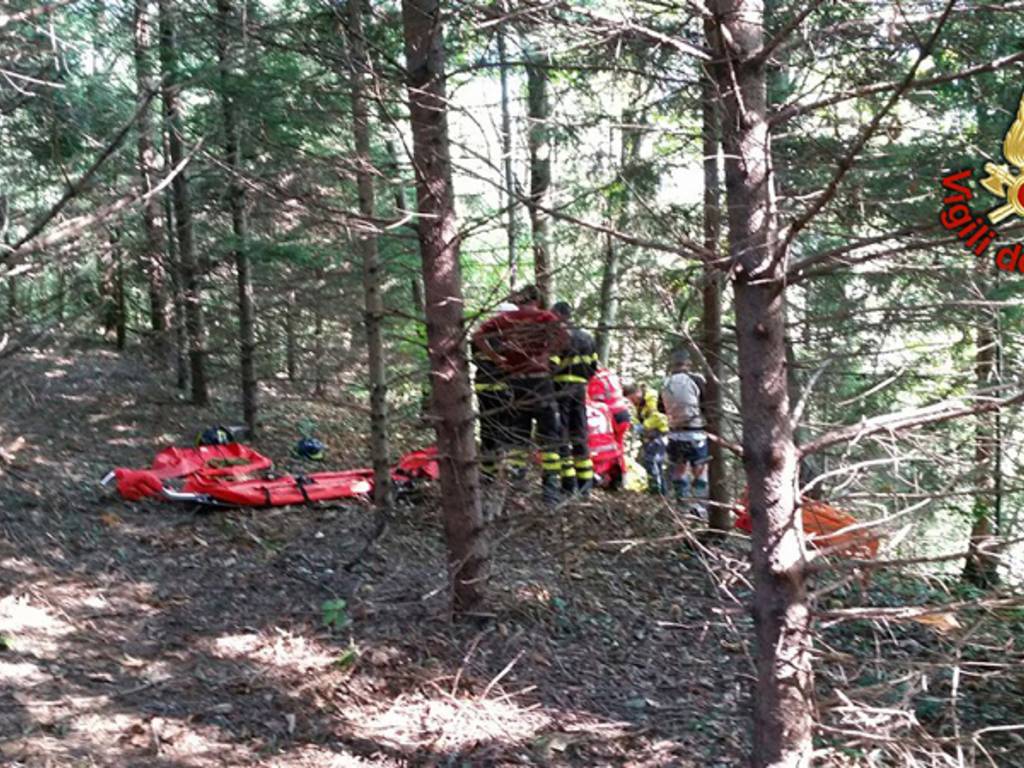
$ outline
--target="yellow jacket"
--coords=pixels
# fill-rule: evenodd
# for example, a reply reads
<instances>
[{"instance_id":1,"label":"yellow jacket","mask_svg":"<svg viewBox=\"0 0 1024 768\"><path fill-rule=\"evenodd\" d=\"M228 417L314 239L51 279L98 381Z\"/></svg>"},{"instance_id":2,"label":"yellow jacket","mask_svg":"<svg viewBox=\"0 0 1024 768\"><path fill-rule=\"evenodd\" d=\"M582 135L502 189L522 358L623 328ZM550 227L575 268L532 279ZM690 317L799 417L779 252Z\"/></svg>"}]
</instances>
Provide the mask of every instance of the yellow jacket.
<instances>
[{"instance_id":1,"label":"yellow jacket","mask_svg":"<svg viewBox=\"0 0 1024 768\"><path fill-rule=\"evenodd\" d=\"M657 393L645 387L643 390L641 403L637 407L638 422L646 430L655 431L666 434L669 430L668 421L666 415L658 410L658 397Z\"/></svg>"}]
</instances>

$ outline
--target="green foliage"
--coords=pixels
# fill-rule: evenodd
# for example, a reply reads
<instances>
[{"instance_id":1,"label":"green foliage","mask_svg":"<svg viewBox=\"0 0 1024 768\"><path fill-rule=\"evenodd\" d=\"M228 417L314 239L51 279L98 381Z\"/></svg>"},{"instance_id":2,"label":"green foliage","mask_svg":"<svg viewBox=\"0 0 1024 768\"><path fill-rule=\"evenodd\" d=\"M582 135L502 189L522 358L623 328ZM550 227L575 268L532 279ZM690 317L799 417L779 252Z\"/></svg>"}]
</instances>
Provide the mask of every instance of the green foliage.
<instances>
[{"instance_id":1,"label":"green foliage","mask_svg":"<svg viewBox=\"0 0 1024 768\"><path fill-rule=\"evenodd\" d=\"M351 622L347 610L347 602L343 599L337 598L324 601L322 605L322 621L325 626L333 630L338 630L343 629L349 626Z\"/></svg>"},{"instance_id":2,"label":"green foliage","mask_svg":"<svg viewBox=\"0 0 1024 768\"><path fill-rule=\"evenodd\" d=\"M350 642L349 646L340 653L335 661L335 665L342 669L347 669L351 667L357 662L361 655L361 650L354 642Z\"/></svg>"}]
</instances>

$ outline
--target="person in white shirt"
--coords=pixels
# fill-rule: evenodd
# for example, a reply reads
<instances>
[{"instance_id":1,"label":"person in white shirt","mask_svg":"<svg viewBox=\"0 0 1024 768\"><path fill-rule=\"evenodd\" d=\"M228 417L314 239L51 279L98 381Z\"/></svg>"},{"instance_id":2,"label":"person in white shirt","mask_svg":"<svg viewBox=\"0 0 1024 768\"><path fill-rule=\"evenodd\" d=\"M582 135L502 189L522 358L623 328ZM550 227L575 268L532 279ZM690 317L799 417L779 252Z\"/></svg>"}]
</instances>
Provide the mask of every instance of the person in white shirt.
<instances>
[{"instance_id":1,"label":"person in white shirt","mask_svg":"<svg viewBox=\"0 0 1024 768\"><path fill-rule=\"evenodd\" d=\"M670 373L663 382L660 393L659 407L666 415L668 423L668 436L667 453L670 475L676 500L705 499L708 493L708 463L710 459L702 406L705 378L692 370L688 353L684 350L677 350L671 356ZM702 517L705 513L704 506L698 502L690 507L690 512Z\"/></svg>"}]
</instances>

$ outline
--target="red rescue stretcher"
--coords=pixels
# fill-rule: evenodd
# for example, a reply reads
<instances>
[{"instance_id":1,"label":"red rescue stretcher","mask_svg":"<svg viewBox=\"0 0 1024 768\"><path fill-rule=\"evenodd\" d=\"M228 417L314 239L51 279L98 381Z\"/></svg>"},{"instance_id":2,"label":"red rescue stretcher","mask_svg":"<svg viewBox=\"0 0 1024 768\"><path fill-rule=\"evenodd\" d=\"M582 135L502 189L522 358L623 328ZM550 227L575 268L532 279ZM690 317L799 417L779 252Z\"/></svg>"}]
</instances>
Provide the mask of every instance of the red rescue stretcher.
<instances>
[{"instance_id":1,"label":"red rescue stretcher","mask_svg":"<svg viewBox=\"0 0 1024 768\"><path fill-rule=\"evenodd\" d=\"M241 444L230 444L225 446L173 447L160 451L149 469L116 468L101 481L105 485L115 481L118 492L125 500L136 501L149 497L214 505L262 507L366 497L373 493L373 470L368 468L255 479L252 475L272 468L272 460ZM391 470L392 481L399 487L408 487L417 481L438 479L437 448L429 447L405 454ZM169 480L185 480L180 490L169 484Z\"/></svg>"},{"instance_id":2,"label":"red rescue stretcher","mask_svg":"<svg viewBox=\"0 0 1024 768\"><path fill-rule=\"evenodd\" d=\"M374 483L373 470L368 468L268 477L257 477L272 468L271 460L246 445L234 443L222 446L170 447L159 452L148 469L116 468L103 479L104 486L114 481L120 495L128 502L151 498L226 506L266 507L366 497L372 494ZM615 426L609 406L602 402L587 402L590 450L595 472L604 486L621 484L626 471L625 454L615 432ZM408 488L420 481L436 481L439 477L437 450L434 446L406 453L391 470L391 480L399 489Z\"/></svg>"},{"instance_id":3,"label":"red rescue stretcher","mask_svg":"<svg viewBox=\"0 0 1024 768\"><path fill-rule=\"evenodd\" d=\"M374 484L372 470L357 469L344 471L313 473L309 475L289 475L278 478L245 480L226 482L199 473L189 478L184 487L184 492L211 499L220 504L234 506L267 507L364 497L372 493Z\"/></svg>"}]
</instances>

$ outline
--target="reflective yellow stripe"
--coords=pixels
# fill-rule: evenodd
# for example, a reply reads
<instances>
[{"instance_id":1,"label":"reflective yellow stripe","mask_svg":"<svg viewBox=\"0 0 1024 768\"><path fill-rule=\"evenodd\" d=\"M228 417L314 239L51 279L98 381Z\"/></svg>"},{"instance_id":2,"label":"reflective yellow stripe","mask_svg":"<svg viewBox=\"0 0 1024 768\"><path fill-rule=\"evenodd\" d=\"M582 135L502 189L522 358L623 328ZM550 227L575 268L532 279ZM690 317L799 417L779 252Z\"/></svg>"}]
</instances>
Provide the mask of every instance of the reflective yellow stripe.
<instances>
[{"instance_id":1,"label":"reflective yellow stripe","mask_svg":"<svg viewBox=\"0 0 1024 768\"><path fill-rule=\"evenodd\" d=\"M561 374L553 377L553 380L558 383L586 383L588 380L584 377L567 374Z\"/></svg>"},{"instance_id":2,"label":"reflective yellow stripe","mask_svg":"<svg viewBox=\"0 0 1024 768\"><path fill-rule=\"evenodd\" d=\"M561 364L561 357L556 355L553 355L549 357L550 361L550 362L557 366Z\"/></svg>"},{"instance_id":3,"label":"reflective yellow stripe","mask_svg":"<svg viewBox=\"0 0 1024 768\"><path fill-rule=\"evenodd\" d=\"M542 469L546 471L551 471L558 472L561 468L561 456L556 452L541 452Z\"/></svg>"},{"instance_id":4,"label":"reflective yellow stripe","mask_svg":"<svg viewBox=\"0 0 1024 768\"><path fill-rule=\"evenodd\" d=\"M574 463L578 479L585 480L593 479L594 475L593 468L593 462L591 458L587 457L588 458L576 458Z\"/></svg>"},{"instance_id":5,"label":"reflective yellow stripe","mask_svg":"<svg viewBox=\"0 0 1024 768\"><path fill-rule=\"evenodd\" d=\"M508 464L513 467L520 468L527 466L527 461L526 454L521 450L514 450L509 453Z\"/></svg>"},{"instance_id":6,"label":"reflective yellow stripe","mask_svg":"<svg viewBox=\"0 0 1024 768\"><path fill-rule=\"evenodd\" d=\"M561 476L564 478L576 478L577 474L574 468L567 468L563 466L561 472Z\"/></svg>"}]
</instances>

